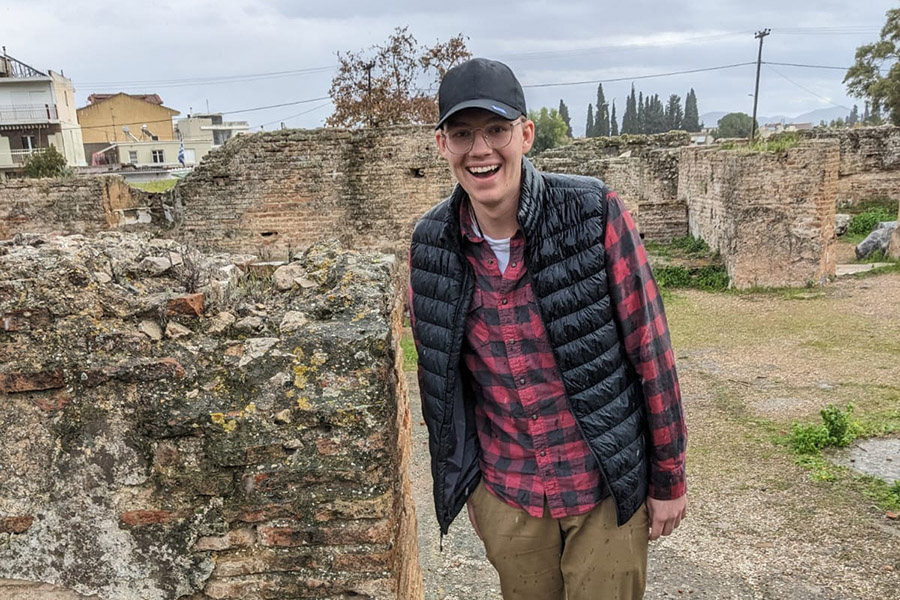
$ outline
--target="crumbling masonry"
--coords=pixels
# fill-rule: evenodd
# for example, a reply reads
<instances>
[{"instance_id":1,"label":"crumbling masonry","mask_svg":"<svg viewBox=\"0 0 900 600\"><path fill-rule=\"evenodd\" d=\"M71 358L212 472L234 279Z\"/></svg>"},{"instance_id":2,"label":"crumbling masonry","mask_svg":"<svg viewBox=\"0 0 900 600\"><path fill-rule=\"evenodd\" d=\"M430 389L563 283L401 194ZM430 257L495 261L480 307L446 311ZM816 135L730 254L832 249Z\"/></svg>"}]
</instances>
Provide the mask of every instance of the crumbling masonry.
<instances>
[{"instance_id":1,"label":"crumbling masonry","mask_svg":"<svg viewBox=\"0 0 900 600\"><path fill-rule=\"evenodd\" d=\"M316 245L270 275L240 256L202 256L173 242L107 232L94 238L29 236L0 245L0 462L0 598L96 598L106 600L353 598L422 598L408 471L410 424L397 350L401 313L393 256L346 252L333 245Z\"/></svg>"}]
</instances>

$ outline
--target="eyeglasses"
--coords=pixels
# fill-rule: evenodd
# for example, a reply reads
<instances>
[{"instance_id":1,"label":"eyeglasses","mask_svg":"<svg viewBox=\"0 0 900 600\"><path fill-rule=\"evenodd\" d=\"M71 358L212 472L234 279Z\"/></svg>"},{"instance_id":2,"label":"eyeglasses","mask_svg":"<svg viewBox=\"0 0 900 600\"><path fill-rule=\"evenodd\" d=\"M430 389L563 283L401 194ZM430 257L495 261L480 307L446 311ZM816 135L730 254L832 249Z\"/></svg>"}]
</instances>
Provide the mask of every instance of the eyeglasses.
<instances>
[{"instance_id":1,"label":"eyeglasses","mask_svg":"<svg viewBox=\"0 0 900 600\"><path fill-rule=\"evenodd\" d=\"M513 122L505 121L494 122L482 128L472 128L461 126L449 126L442 133L449 151L455 154L466 154L473 148L476 134L479 130L488 147L492 149L500 149L506 147L511 141L513 128L525 121L518 120Z\"/></svg>"}]
</instances>

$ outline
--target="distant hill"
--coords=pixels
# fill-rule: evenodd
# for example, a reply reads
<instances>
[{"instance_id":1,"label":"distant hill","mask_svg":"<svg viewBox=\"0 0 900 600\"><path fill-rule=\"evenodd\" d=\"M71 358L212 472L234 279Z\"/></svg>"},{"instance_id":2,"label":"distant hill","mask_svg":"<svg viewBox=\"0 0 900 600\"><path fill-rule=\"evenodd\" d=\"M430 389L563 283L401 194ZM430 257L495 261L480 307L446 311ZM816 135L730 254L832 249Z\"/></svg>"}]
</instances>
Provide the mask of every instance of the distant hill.
<instances>
[{"instance_id":1,"label":"distant hill","mask_svg":"<svg viewBox=\"0 0 900 600\"><path fill-rule=\"evenodd\" d=\"M769 123L811 123L817 125L823 120L827 123L840 118L846 118L850 111L837 107L819 109L801 114L795 117L789 117L784 115L764 116L758 116L757 121L762 125ZM715 127L720 119L728 113L724 111L714 111L700 115L700 121L707 127Z\"/></svg>"}]
</instances>

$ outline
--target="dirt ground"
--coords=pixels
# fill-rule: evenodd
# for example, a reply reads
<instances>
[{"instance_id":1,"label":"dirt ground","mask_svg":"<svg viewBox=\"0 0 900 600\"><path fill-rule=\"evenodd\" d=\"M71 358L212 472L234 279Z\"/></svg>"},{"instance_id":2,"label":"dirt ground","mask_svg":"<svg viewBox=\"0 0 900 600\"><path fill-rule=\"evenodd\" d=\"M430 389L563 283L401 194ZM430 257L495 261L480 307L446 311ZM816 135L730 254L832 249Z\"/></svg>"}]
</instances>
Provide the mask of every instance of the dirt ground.
<instances>
[{"instance_id":1,"label":"dirt ground","mask_svg":"<svg viewBox=\"0 0 900 600\"><path fill-rule=\"evenodd\" d=\"M866 483L848 470L836 469L831 481L819 481L810 470L797 464L789 449L775 439L795 421L816 422L821 407L854 403L856 418L871 421L900 412L900 273L839 280L819 289L744 294L679 291L668 298L667 307L690 435L688 455L689 518L673 536L651 544L647 598L872 600L895 597L900 589L900 524L865 495ZM414 373L409 373L414 433L412 477L419 521L420 553L428 600L499 600L499 583L463 513L453 524L440 553L438 527L433 513L428 453Z\"/></svg>"}]
</instances>

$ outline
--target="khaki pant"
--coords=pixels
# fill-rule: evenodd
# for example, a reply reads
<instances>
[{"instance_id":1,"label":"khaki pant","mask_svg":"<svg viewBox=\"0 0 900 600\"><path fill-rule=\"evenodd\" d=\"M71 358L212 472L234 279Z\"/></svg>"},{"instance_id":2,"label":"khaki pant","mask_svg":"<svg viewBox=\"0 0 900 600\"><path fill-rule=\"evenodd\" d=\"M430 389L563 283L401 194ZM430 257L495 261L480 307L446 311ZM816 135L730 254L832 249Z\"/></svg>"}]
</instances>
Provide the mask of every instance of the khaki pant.
<instances>
[{"instance_id":1,"label":"khaki pant","mask_svg":"<svg viewBox=\"0 0 900 600\"><path fill-rule=\"evenodd\" d=\"M609 497L587 514L553 520L545 504L543 518L534 518L524 511L512 507L488 492L482 481L473 493L470 500L489 560L498 572L504 600L632 600L642 598L645 590L649 526L646 506L642 507L626 525L617 528L614 502Z\"/></svg>"}]
</instances>

